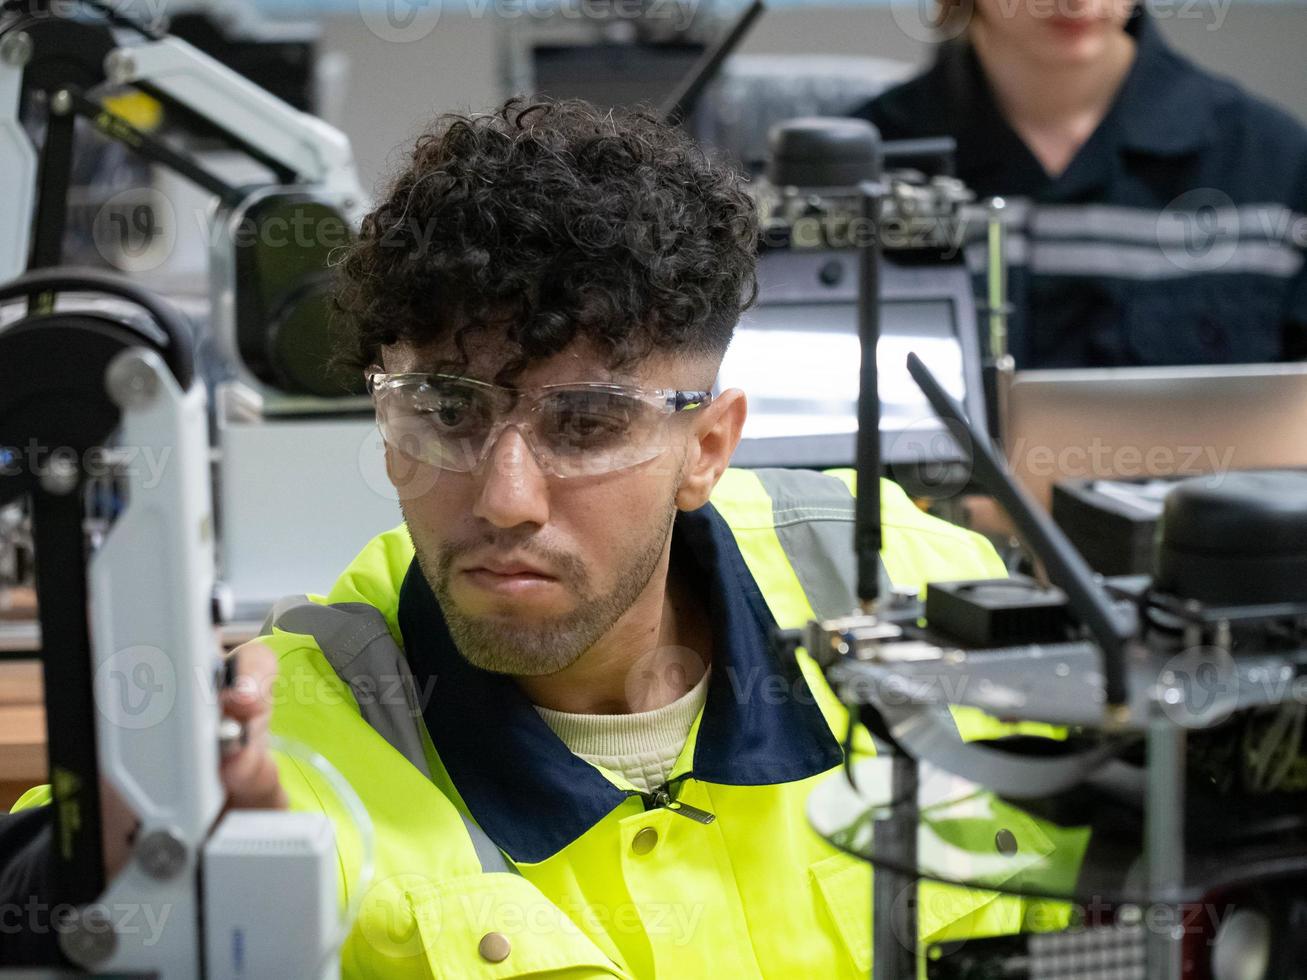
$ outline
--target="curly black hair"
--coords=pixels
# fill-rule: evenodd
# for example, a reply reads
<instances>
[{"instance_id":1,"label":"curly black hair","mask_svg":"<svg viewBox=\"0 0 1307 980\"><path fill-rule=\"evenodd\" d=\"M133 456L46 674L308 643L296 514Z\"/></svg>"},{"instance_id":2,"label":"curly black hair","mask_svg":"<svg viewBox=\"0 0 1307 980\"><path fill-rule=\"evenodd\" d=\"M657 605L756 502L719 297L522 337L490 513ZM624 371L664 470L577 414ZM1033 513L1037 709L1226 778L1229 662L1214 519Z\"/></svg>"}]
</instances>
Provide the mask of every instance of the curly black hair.
<instances>
[{"instance_id":1,"label":"curly black hair","mask_svg":"<svg viewBox=\"0 0 1307 980\"><path fill-rule=\"evenodd\" d=\"M363 224L360 237L339 264L336 308L344 315L352 363L359 368L377 362L382 346L406 340L418 347L452 334L464 360L468 335L485 328L500 329L516 350L500 381L583 338L595 343L611 369L627 368L655 351L722 356L740 313L756 298L757 213L737 174L708 158L689 137L645 111L601 111L581 100L527 102L515 97L490 114L444 114L417 140L411 158Z\"/></svg>"}]
</instances>

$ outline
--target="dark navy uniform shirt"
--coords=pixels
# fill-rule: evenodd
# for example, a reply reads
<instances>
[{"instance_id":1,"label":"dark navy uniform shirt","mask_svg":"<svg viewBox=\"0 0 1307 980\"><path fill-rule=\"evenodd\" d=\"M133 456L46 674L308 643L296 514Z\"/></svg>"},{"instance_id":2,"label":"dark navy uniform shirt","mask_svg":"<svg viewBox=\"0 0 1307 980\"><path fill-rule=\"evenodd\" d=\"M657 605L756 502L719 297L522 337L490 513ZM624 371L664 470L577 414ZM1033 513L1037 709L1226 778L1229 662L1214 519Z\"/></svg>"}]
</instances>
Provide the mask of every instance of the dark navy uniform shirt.
<instances>
[{"instance_id":1,"label":"dark navy uniform shirt","mask_svg":"<svg viewBox=\"0 0 1307 980\"><path fill-rule=\"evenodd\" d=\"M1290 116L1199 68L1167 47L1149 16L1138 11L1127 28L1137 41L1137 56L1108 114L1062 174L1052 178L1001 115L974 50L963 41L942 45L936 63L922 75L889 90L854 113L875 123L885 140L949 135L957 140L957 175L982 198L999 195L1009 200L1010 350L1021 367L1190 364L1307 358L1307 130ZM982 298L985 249L982 228L973 224L966 250Z\"/></svg>"}]
</instances>

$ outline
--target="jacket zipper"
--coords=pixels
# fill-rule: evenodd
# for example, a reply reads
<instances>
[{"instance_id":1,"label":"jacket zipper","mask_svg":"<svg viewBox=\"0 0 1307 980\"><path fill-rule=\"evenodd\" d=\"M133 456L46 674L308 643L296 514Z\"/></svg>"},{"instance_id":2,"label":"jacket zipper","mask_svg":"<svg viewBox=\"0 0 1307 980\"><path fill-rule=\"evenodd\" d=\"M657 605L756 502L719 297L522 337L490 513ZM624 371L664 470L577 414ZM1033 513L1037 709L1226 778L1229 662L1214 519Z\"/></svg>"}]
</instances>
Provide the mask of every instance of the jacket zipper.
<instances>
[{"instance_id":1,"label":"jacket zipper","mask_svg":"<svg viewBox=\"0 0 1307 980\"><path fill-rule=\"evenodd\" d=\"M637 793L645 801L646 809L663 808L705 825L710 824L716 820L715 814L676 800L672 798L666 785L650 793Z\"/></svg>"}]
</instances>

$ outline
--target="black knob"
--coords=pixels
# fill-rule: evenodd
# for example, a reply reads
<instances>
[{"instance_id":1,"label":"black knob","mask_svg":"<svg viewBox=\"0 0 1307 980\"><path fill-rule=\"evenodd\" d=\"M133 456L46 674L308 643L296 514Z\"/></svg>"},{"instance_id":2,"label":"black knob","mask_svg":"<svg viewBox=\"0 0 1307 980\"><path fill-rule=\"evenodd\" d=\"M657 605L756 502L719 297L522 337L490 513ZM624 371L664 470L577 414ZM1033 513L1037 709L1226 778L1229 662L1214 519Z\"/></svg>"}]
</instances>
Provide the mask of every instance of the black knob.
<instances>
[{"instance_id":1,"label":"black knob","mask_svg":"<svg viewBox=\"0 0 1307 980\"><path fill-rule=\"evenodd\" d=\"M823 264L819 270L818 277L821 283L830 287L836 286L843 280L845 271L843 262L833 259Z\"/></svg>"}]
</instances>

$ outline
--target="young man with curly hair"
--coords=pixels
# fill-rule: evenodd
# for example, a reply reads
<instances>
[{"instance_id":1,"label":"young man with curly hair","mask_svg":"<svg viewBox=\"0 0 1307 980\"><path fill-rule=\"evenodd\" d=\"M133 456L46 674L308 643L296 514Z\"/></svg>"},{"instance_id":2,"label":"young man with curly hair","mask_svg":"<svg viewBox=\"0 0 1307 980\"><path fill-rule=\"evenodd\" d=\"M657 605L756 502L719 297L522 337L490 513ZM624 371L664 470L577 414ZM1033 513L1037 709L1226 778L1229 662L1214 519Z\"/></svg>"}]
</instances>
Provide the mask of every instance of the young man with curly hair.
<instances>
[{"instance_id":1,"label":"young man with curly hair","mask_svg":"<svg viewBox=\"0 0 1307 980\"><path fill-rule=\"evenodd\" d=\"M367 375L405 523L368 544L326 597L281 609L270 636L241 652L242 671L267 678L275 656L278 673L252 718L319 751L359 792L375 830L375 875L362 882L360 838L320 777L288 758L269 776L271 754L257 736L226 776L240 803L325 810L336 822L343 895L360 909L342 957L346 977L862 977L870 970L870 869L812 832L804 809L813 787L840 767L848 718L805 655L787 663L771 647L772 629L851 610L852 475L728 469L747 410L742 391L711 392L720 361L755 286L755 214L735 175L708 160L685 135L643 114L601 114L583 103L510 103L486 115L441 117L421 139L340 266L339 306L355 331L359 366ZM997 559L981 539L921 514L896 487L884 485L885 570L899 584L1002 574ZM947 938L1017 929L1026 907L994 893L925 888L920 909L922 935ZM1049 838L1014 825L1024 854L1049 851Z\"/></svg>"}]
</instances>

